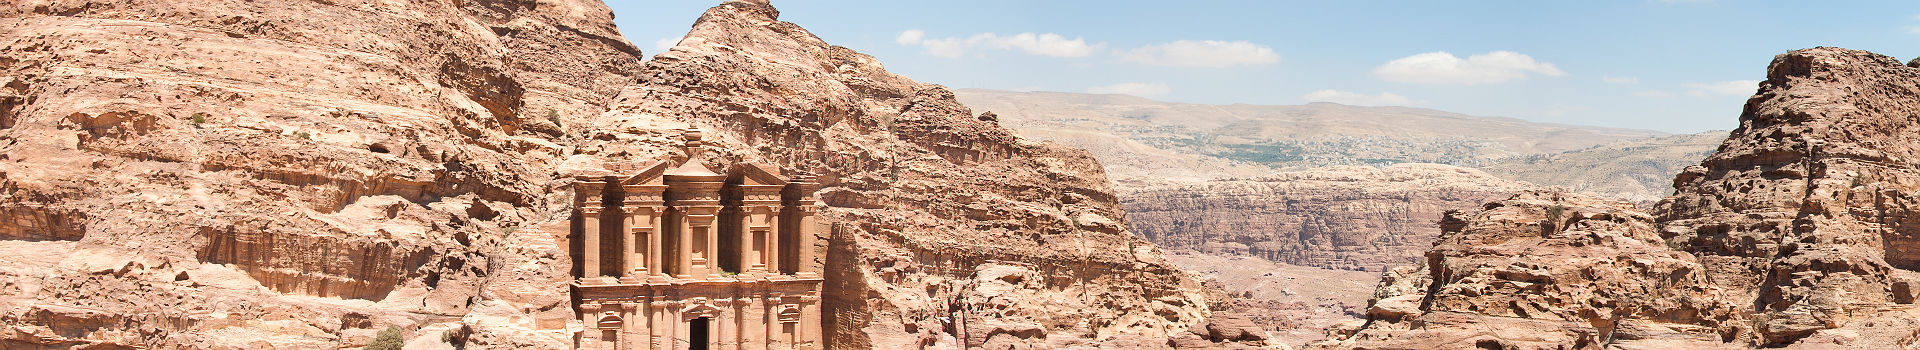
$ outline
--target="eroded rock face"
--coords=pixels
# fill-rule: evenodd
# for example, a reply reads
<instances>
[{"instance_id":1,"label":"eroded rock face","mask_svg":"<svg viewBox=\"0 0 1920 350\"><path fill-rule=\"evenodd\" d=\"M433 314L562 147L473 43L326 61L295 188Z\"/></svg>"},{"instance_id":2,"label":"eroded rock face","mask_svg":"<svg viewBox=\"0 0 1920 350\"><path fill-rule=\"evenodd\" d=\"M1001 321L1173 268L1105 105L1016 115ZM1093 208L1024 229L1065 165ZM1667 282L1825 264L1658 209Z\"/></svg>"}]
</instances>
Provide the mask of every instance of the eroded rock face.
<instances>
[{"instance_id":1,"label":"eroded rock face","mask_svg":"<svg viewBox=\"0 0 1920 350\"><path fill-rule=\"evenodd\" d=\"M1125 218L1097 163L1080 150L1023 141L958 104L946 89L887 73L873 58L821 42L762 2L730 1L705 14L679 47L648 63L616 33L605 5L592 1L322 2L200 1L29 1L0 5L0 160L0 291L0 339L23 346L113 345L199 348L356 347L387 326L399 326L413 339L453 332L468 346L561 349L572 341L565 228L570 176L628 169L633 161L672 157L681 128L698 127L728 151L699 161L761 161L821 177L832 235L826 237L831 346L851 348L963 342L1041 346L1159 344L1207 317L1195 286L1125 228Z\"/></svg>"},{"instance_id":2,"label":"eroded rock face","mask_svg":"<svg viewBox=\"0 0 1920 350\"><path fill-rule=\"evenodd\" d=\"M706 12L677 47L658 55L642 69L642 82L623 91L589 129L596 134L581 146L582 152L617 159L643 159L672 153L673 128L691 127L714 131L710 140L731 151L716 158L776 164L784 172L817 174L822 185L823 219L836 225L827 248L825 304L832 317L827 341L832 348L910 348L921 345L958 346L1090 346L1143 340L1164 347L1166 336L1184 331L1207 315L1196 285L1126 229L1126 218L1098 163L1083 151L1051 144L1023 141L988 118L977 118L944 87L919 83L885 71L872 57L825 43L794 24L777 20L778 11L761 1L731 1Z\"/></svg>"},{"instance_id":3,"label":"eroded rock face","mask_svg":"<svg viewBox=\"0 0 1920 350\"><path fill-rule=\"evenodd\" d=\"M1441 221L1443 232L1421 266L1390 271L1384 279L1367 314L1372 323L1345 341L1362 346L1417 347L1421 344L1455 344L1465 347L1493 344L1503 348L1552 348L1563 345L1582 347L1648 345L1644 340L1720 343L1722 326L1738 323L1739 302L1717 299L1717 290L1693 256L1671 250L1659 236L1652 218L1622 201L1546 191L1526 191L1506 200L1490 203L1476 212L1449 212Z\"/></svg>"},{"instance_id":4,"label":"eroded rock face","mask_svg":"<svg viewBox=\"0 0 1920 350\"><path fill-rule=\"evenodd\" d=\"M1473 169L1434 164L1401 164L1383 168L1353 166L1278 173L1257 179L1176 182L1128 188L1122 193L1133 229L1165 249L1195 250L1215 254L1259 257L1290 264L1348 270L1376 271L1415 262L1439 231L1432 220L1447 210L1472 207L1533 186L1499 179Z\"/></svg>"},{"instance_id":5,"label":"eroded rock face","mask_svg":"<svg viewBox=\"0 0 1920 350\"><path fill-rule=\"evenodd\" d=\"M0 278L0 323L34 337L2 337L29 344L113 344L170 347L329 347L362 345L380 328L399 325L413 335L452 320L479 326L474 345L558 347L567 343L558 325L536 320L566 320L564 273L564 251L508 232L564 210L547 199L568 136L542 124L547 110L579 118L634 80L640 66L639 52L620 39L605 5L588 1L555 1L499 7L506 2L236 1L28 1L0 4L0 102L0 249L46 251L9 260ZM352 313L371 329L339 326Z\"/></svg>"},{"instance_id":6,"label":"eroded rock face","mask_svg":"<svg viewBox=\"0 0 1920 350\"><path fill-rule=\"evenodd\" d=\"M1600 205L1559 195L1523 194L1470 215L1448 215L1441 240L1419 270L1395 270L1380 289L1370 323L1345 341L1322 344L1338 347L1373 347L1424 341L1526 347L1574 344L1625 346L1775 346L1892 348L1913 342L1912 241L1915 220L1910 195L1920 178L1910 162L1917 156L1914 110L1920 102L1920 72L1889 57L1839 48L1814 48L1779 55L1741 117L1742 123L1713 156L1675 176L1676 195L1657 204L1649 216L1619 204ZM1413 298L1421 302L1417 312L1404 307ZM1404 278L1424 269L1428 278ZM1563 205L1560 215L1543 209Z\"/></svg>"}]
</instances>

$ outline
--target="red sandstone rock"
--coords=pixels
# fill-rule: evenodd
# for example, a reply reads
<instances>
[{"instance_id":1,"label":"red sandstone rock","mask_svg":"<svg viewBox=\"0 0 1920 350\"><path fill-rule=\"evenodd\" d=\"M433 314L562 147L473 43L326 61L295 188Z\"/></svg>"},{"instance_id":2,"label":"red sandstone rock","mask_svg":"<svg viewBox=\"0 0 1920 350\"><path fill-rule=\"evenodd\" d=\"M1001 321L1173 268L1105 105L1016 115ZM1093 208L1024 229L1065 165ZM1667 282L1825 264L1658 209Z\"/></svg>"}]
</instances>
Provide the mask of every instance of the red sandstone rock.
<instances>
[{"instance_id":1,"label":"red sandstone rock","mask_svg":"<svg viewBox=\"0 0 1920 350\"><path fill-rule=\"evenodd\" d=\"M1920 155L1913 116L1920 93L1920 71L1883 55L1833 48L1814 48L1778 55L1741 118L1741 124L1710 158L1674 177L1677 194L1660 202L1648 216L1623 204L1535 193L1492 204L1477 213L1449 214L1441 240L1418 270L1394 270L1377 293L1376 309L1402 309L1407 295L1419 295L1421 313L1380 312L1351 337L1322 346L1375 348L1438 344L1461 347L1749 347L1754 346L1896 348L1912 344L1917 310L1910 304L1915 252L1911 192L1920 177L1909 163Z\"/></svg>"},{"instance_id":2,"label":"red sandstone rock","mask_svg":"<svg viewBox=\"0 0 1920 350\"><path fill-rule=\"evenodd\" d=\"M1042 331L1001 332L992 341L1039 346L1161 343L1207 317L1196 285L1125 229L1125 218L1098 164L1080 150L1022 140L957 103L945 88L886 73L873 58L821 42L762 2L730 1L705 14L679 46L648 62L614 30L608 10L598 2L495 0L393 4L364 1L109 1L31 0L0 5L0 113L0 314L7 341L50 346L90 344L193 348L352 347L366 344L381 329L397 325L412 339L432 339L455 329L472 347L566 348L581 327L568 300L569 254L564 242L572 176L632 168L637 161L673 158L681 128L700 128L728 152L701 156L696 162L762 161L786 172L819 174L831 234L822 237L831 346L894 348L927 341L945 344L976 340L948 324L1021 325Z\"/></svg>"}]
</instances>

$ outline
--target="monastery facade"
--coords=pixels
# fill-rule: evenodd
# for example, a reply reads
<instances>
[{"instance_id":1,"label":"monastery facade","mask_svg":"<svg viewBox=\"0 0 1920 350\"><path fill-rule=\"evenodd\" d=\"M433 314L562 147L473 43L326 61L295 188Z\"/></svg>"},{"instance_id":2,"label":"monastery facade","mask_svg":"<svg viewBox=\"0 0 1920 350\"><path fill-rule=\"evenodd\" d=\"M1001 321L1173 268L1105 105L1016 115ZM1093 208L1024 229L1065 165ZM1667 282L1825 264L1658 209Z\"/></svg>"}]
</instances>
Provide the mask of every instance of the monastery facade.
<instances>
[{"instance_id":1,"label":"monastery facade","mask_svg":"<svg viewBox=\"0 0 1920 350\"><path fill-rule=\"evenodd\" d=\"M812 194L819 186L806 176L782 177L776 168L754 163L738 163L717 172L696 161L703 145L697 132L687 133L688 162L658 161L631 175L576 177L575 208L569 241L576 280L571 295L585 328L576 337L580 349L700 350L711 349L822 349L821 279L816 252L816 204Z\"/></svg>"}]
</instances>

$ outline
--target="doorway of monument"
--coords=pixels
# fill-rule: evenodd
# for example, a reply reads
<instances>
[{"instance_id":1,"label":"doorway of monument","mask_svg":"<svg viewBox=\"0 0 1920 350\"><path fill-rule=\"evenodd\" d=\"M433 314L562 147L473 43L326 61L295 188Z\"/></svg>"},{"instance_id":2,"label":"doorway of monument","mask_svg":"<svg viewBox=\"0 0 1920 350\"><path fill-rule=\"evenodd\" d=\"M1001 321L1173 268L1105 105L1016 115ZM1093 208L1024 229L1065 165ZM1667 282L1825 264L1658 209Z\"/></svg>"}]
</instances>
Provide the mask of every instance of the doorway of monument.
<instances>
[{"instance_id":1,"label":"doorway of monument","mask_svg":"<svg viewBox=\"0 0 1920 350\"><path fill-rule=\"evenodd\" d=\"M709 326L711 318L707 317L700 317L689 321L689 350L709 350L710 341L709 334L710 326Z\"/></svg>"}]
</instances>

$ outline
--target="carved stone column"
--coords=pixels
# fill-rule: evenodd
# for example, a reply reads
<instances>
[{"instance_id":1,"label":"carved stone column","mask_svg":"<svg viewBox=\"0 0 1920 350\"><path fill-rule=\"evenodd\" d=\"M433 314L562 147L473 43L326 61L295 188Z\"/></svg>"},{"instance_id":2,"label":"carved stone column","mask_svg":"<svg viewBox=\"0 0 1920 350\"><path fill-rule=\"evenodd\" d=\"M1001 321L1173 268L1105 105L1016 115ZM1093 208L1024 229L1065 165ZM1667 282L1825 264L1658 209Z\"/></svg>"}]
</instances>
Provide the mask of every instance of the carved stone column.
<instances>
[{"instance_id":1,"label":"carved stone column","mask_svg":"<svg viewBox=\"0 0 1920 350\"><path fill-rule=\"evenodd\" d=\"M651 301L648 306L649 314L651 348L663 350L672 350L674 330L673 329L676 318L672 314L664 296L653 296L647 298Z\"/></svg>"},{"instance_id":2,"label":"carved stone column","mask_svg":"<svg viewBox=\"0 0 1920 350\"><path fill-rule=\"evenodd\" d=\"M625 255L623 260L625 269L622 273L622 283L639 283L653 276L658 268L657 246L660 218L663 213L664 195L665 185L624 185L623 189L626 195L622 210L627 213L624 251Z\"/></svg>"},{"instance_id":3,"label":"carved stone column","mask_svg":"<svg viewBox=\"0 0 1920 350\"><path fill-rule=\"evenodd\" d=\"M642 323L637 321L644 320L644 315L637 309L640 304L632 302L624 302L619 304L620 308L621 322L619 329L618 349L644 349L644 333L641 332Z\"/></svg>"},{"instance_id":4,"label":"carved stone column","mask_svg":"<svg viewBox=\"0 0 1920 350\"><path fill-rule=\"evenodd\" d=\"M583 257L581 261L575 263L581 264L582 282L589 284L597 283L600 275L601 247L600 217L603 203L602 191L604 184L595 177L576 177L575 189L581 216Z\"/></svg>"},{"instance_id":5,"label":"carved stone column","mask_svg":"<svg viewBox=\"0 0 1920 350\"><path fill-rule=\"evenodd\" d=\"M579 348L588 349L597 349L604 348L601 339L601 331L597 326L601 305L594 303L584 303L579 306L580 310L580 318L583 323L583 327L581 333Z\"/></svg>"},{"instance_id":6,"label":"carved stone column","mask_svg":"<svg viewBox=\"0 0 1920 350\"><path fill-rule=\"evenodd\" d=\"M810 292L800 298L801 316L798 329L796 349L824 349L822 329L823 323L819 292L820 284L815 282Z\"/></svg>"},{"instance_id":7,"label":"carved stone column","mask_svg":"<svg viewBox=\"0 0 1920 350\"><path fill-rule=\"evenodd\" d=\"M782 199L782 185L740 185L742 197L741 205L742 215L740 238L742 243L741 266L749 272L760 273L774 272L778 273L776 260L779 238L776 231Z\"/></svg>"},{"instance_id":8,"label":"carved stone column","mask_svg":"<svg viewBox=\"0 0 1920 350\"><path fill-rule=\"evenodd\" d=\"M813 195L819 186L812 176L798 176L788 186L787 202L785 210L791 211L794 234L798 234L796 252L797 256L792 259L798 266L792 269L797 275L805 277L817 277L819 272L816 262L816 236L818 232L818 225L815 217L817 210L817 202Z\"/></svg>"},{"instance_id":9,"label":"carved stone column","mask_svg":"<svg viewBox=\"0 0 1920 350\"><path fill-rule=\"evenodd\" d=\"M717 173L700 163L699 158L702 148L699 132L688 132L685 136L687 143L688 160L679 166L666 172L663 177L668 188L666 192L667 204L679 208L675 215L680 216L681 229L682 261L687 263L678 277L685 278L706 278L717 277L714 261L718 249L715 222L721 206L719 193L726 177Z\"/></svg>"},{"instance_id":10,"label":"carved stone column","mask_svg":"<svg viewBox=\"0 0 1920 350\"><path fill-rule=\"evenodd\" d=\"M740 349L739 315L738 308L740 304L733 299L719 298L713 301L713 305L719 309L719 315L713 322L712 326L716 328L718 335L716 343L718 350L733 350Z\"/></svg>"}]
</instances>

